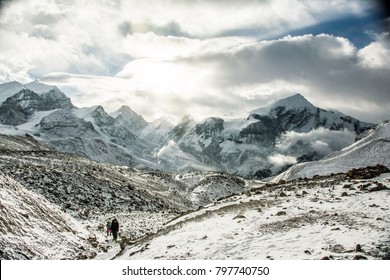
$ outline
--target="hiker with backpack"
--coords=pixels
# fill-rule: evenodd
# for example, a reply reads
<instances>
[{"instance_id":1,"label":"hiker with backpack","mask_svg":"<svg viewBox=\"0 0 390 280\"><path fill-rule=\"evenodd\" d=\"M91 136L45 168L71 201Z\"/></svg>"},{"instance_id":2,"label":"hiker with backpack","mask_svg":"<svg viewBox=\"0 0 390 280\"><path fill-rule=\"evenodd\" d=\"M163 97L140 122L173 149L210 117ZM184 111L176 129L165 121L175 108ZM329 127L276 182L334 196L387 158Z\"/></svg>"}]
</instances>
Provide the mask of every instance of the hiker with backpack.
<instances>
[{"instance_id":1,"label":"hiker with backpack","mask_svg":"<svg viewBox=\"0 0 390 280\"><path fill-rule=\"evenodd\" d=\"M110 236L111 234L111 223L109 220L106 225L106 228L107 236Z\"/></svg>"},{"instance_id":2,"label":"hiker with backpack","mask_svg":"<svg viewBox=\"0 0 390 280\"><path fill-rule=\"evenodd\" d=\"M116 218L114 218L111 223L111 224L110 228L113 236L113 240L116 241L117 239L117 234L119 230L119 224Z\"/></svg>"}]
</instances>

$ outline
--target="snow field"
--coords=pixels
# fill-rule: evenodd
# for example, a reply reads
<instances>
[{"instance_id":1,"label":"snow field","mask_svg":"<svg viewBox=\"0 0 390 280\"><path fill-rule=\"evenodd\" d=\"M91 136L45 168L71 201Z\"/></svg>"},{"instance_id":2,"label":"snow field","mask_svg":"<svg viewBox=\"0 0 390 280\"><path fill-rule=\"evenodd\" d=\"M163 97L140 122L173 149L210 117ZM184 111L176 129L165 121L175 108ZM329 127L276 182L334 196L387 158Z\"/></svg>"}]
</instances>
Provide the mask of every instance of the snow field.
<instances>
[{"instance_id":1,"label":"snow field","mask_svg":"<svg viewBox=\"0 0 390 280\"><path fill-rule=\"evenodd\" d=\"M390 202L390 191L366 192L360 191L359 187L365 184L374 184L379 181L389 187L390 173L384 178L373 180L353 181L351 188L344 188L352 183L346 180L336 181L330 179L319 181L309 181L310 186L298 186L290 185L272 190L265 190L257 194L245 197L236 196L231 199L176 220L154 238L129 247L119 259L290 259L319 259L323 257L338 259L351 259L358 255L362 255L368 259L381 258L383 246L389 246L390 229L388 226L390 222L389 208ZM362 252L356 252L356 244L361 244ZM348 196L341 196L346 191Z\"/></svg>"}]
</instances>

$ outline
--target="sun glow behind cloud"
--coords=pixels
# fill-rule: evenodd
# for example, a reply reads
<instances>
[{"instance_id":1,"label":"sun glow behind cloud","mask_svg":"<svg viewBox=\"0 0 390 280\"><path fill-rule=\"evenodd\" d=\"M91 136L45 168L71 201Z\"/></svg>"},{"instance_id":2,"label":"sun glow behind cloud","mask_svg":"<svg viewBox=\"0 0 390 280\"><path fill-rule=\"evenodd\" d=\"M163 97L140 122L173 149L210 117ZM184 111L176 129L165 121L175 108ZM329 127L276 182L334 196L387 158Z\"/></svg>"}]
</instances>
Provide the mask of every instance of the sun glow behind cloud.
<instances>
[{"instance_id":1,"label":"sun glow behind cloud","mask_svg":"<svg viewBox=\"0 0 390 280\"><path fill-rule=\"evenodd\" d=\"M178 116L189 114L199 117L228 114L235 111L238 116L247 111L267 104L272 100L300 92L318 106L335 108L374 121L390 117L384 108L388 105L389 71L388 67L389 47L386 34L375 37L371 43L359 50L348 38L327 35L314 35L277 37L282 34L344 17L364 17L373 6L369 1L297 1L293 0L261 1L184 1L180 0L162 1L121 1L93 0L81 1L46 0L12 1L2 9L0 16L0 82L15 80L26 82L36 79L61 86L77 106L89 106L101 104L110 112L125 103L149 120L168 114ZM375 114L366 113L375 107Z\"/></svg>"}]
</instances>

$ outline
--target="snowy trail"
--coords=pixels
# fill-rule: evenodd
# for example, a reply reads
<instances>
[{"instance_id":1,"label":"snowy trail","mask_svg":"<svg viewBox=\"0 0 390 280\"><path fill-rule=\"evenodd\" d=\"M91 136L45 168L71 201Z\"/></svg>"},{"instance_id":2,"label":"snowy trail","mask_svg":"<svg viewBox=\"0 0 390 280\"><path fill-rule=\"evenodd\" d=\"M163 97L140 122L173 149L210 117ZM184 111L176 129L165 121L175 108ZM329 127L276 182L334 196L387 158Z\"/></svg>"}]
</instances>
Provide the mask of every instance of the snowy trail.
<instances>
[{"instance_id":1,"label":"snowy trail","mask_svg":"<svg viewBox=\"0 0 390 280\"><path fill-rule=\"evenodd\" d=\"M241 197L233 197L226 201L180 218L169 224L159 233L125 249L119 259L313 259L325 257L339 259L349 259L359 256L370 259L381 258L389 248L390 234L390 217L389 213L390 197L390 189L379 191L369 192L362 187L371 188L380 183L389 187L390 174L379 178L368 180L354 180L354 181L331 179L304 181L297 185L291 183L275 186L271 189L253 192ZM355 250L358 243L362 248L361 253Z\"/></svg>"}]
</instances>

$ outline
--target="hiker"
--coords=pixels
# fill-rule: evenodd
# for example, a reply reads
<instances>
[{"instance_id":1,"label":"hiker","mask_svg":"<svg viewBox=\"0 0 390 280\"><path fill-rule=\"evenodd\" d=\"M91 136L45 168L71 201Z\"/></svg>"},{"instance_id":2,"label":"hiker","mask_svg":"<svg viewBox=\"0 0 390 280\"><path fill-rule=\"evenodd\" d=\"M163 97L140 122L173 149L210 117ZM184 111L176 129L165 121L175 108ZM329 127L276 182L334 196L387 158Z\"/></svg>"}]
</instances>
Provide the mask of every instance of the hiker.
<instances>
[{"instance_id":1,"label":"hiker","mask_svg":"<svg viewBox=\"0 0 390 280\"><path fill-rule=\"evenodd\" d=\"M116 241L117 239L117 234L119 230L119 224L115 217L111 222L111 226L110 228L113 236L113 240Z\"/></svg>"},{"instance_id":2,"label":"hiker","mask_svg":"<svg viewBox=\"0 0 390 280\"><path fill-rule=\"evenodd\" d=\"M107 236L110 236L111 234L111 223L109 220L106 225Z\"/></svg>"}]
</instances>

